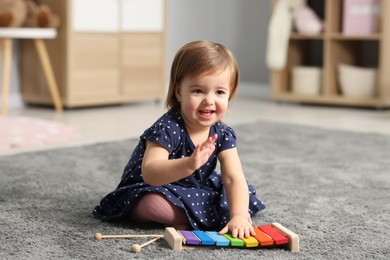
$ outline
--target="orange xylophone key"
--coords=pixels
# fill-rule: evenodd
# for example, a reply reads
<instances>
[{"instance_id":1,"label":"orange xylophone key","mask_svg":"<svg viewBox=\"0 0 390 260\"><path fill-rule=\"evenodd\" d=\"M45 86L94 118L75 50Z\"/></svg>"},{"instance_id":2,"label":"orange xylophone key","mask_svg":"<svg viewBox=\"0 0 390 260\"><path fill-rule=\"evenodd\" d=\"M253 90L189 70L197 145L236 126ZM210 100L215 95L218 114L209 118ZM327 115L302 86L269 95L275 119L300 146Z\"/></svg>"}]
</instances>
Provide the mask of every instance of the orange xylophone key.
<instances>
[{"instance_id":1,"label":"orange xylophone key","mask_svg":"<svg viewBox=\"0 0 390 260\"><path fill-rule=\"evenodd\" d=\"M266 246L273 245L274 243L273 239L268 235L263 232L258 228L257 227L253 227L256 234L254 236L259 242L261 246Z\"/></svg>"},{"instance_id":2,"label":"orange xylophone key","mask_svg":"<svg viewBox=\"0 0 390 260\"><path fill-rule=\"evenodd\" d=\"M274 240L276 245L287 244L288 242L288 238L282 234L280 233L270 225L265 225L257 227L262 231L268 235Z\"/></svg>"}]
</instances>

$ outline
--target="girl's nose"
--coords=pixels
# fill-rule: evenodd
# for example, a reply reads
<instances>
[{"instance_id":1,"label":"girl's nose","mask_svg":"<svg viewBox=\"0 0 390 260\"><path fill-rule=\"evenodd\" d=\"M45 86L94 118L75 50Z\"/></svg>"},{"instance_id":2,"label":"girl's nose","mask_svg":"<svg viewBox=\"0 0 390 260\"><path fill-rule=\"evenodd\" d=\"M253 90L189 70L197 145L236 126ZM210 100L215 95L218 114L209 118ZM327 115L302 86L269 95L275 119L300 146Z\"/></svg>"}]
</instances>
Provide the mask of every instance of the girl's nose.
<instances>
[{"instance_id":1,"label":"girl's nose","mask_svg":"<svg viewBox=\"0 0 390 260\"><path fill-rule=\"evenodd\" d=\"M205 103L203 104L210 105L214 104L214 97L213 99L212 95L206 95L206 96L203 102Z\"/></svg>"}]
</instances>

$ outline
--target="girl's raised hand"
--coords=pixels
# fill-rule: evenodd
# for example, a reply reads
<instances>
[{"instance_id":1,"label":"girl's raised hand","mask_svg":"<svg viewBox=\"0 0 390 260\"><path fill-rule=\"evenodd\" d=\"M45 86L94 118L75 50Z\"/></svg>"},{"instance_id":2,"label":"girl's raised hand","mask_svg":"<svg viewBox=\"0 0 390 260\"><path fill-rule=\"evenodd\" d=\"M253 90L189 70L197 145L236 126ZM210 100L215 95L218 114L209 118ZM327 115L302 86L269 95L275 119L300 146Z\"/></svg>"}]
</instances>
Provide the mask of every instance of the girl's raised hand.
<instances>
[{"instance_id":1,"label":"girl's raised hand","mask_svg":"<svg viewBox=\"0 0 390 260\"><path fill-rule=\"evenodd\" d=\"M196 170L206 163L213 152L214 152L215 148L214 142L215 142L218 136L216 133L214 136L208 138L204 143L200 144L197 145L195 150L193 154L189 157L188 162L190 168L194 171Z\"/></svg>"}]
</instances>

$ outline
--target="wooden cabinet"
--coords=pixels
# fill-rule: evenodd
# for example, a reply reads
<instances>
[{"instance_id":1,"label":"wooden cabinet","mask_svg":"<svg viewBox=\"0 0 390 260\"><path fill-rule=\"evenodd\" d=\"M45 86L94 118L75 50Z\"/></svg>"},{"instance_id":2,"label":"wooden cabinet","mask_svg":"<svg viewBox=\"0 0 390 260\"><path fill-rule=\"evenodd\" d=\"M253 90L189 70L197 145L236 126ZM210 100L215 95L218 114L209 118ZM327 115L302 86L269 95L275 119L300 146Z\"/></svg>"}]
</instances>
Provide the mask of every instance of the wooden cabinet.
<instances>
[{"instance_id":1,"label":"wooden cabinet","mask_svg":"<svg viewBox=\"0 0 390 260\"><path fill-rule=\"evenodd\" d=\"M47 41L47 45L62 99L65 107L76 107L123 103L137 101L162 99L165 95L166 31L166 0L42 0L41 3L47 3L61 18L61 26L58 32L58 37L54 40ZM51 96L47 90L45 79L41 77L41 69L39 65L31 63L35 55L30 42L21 42L21 86L23 100L28 103L39 104L52 104Z\"/></svg>"},{"instance_id":2,"label":"wooden cabinet","mask_svg":"<svg viewBox=\"0 0 390 260\"><path fill-rule=\"evenodd\" d=\"M390 1L381 0L381 14L379 22L379 32L368 35L345 35L342 30L343 14L343 0L311 0L308 4L324 22L325 30L321 34L312 36L292 32L289 39L287 63L283 70L270 70L271 97L275 100L306 103L367 107L390 107L390 16ZM341 89L338 68L341 63L362 67L373 67L377 70L374 95L367 97L356 97L346 96ZM320 67L322 71L321 87L318 95L307 95L297 94L292 91L292 80L291 71L294 66L311 66ZM277 0L273 0L274 5Z\"/></svg>"}]
</instances>

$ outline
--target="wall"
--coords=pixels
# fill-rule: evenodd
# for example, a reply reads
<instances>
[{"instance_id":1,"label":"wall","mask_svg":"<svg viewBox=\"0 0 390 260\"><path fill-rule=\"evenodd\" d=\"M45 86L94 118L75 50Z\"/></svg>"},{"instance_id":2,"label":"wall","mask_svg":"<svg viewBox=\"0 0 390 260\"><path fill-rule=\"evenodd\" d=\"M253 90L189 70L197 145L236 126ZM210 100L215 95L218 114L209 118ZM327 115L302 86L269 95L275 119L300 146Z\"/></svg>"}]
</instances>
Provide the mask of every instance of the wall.
<instances>
[{"instance_id":1,"label":"wall","mask_svg":"<svg viewBox=\"0 0 390 260\"><path fill-rule=\"evenodd\" d=\"M219 42L225 45L232 50L239 64L241 71L241 80L244 81L264 83L268 83L268 72L265 62L266 41L268 21L270 16L270 1L257 0L168 0L168 43L167 70L169 71L173 57L178 49L184 44L193 40L205 39ZM17 73L17 60L18 53L15 46L13 61L11 85L11 95L19 93L19 83ZM0 60L2 62L1 55Z\"/></svg>"},{"instance_id":2,"label":"wall","mask_svg":"<svg viewBox=\"0 0 390 260\"><path fill-rule=\"evenodd\" d=\"M268 70L265 64L265 57L267 37L267 28L271 9L269 0L256 0L169 0L168 30L168 60L169 64L168 69L175 53L183 44L190 41L204 39L220 42L230 48L236 57L241 70L241 81L268 83Z\"/></svg>"}]
</instances>

